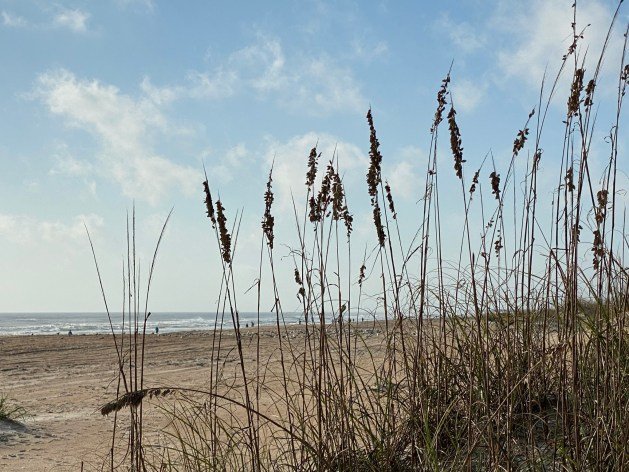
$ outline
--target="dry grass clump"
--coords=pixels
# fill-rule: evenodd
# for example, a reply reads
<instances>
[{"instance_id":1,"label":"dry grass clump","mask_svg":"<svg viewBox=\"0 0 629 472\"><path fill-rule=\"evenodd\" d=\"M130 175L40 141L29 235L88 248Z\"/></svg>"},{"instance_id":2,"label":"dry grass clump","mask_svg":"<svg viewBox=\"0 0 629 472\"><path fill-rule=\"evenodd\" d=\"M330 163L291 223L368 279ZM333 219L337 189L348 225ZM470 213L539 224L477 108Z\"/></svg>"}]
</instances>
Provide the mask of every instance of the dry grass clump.
<instances>
[{"instance_id":1,"label":"dry grass clump","mask_svg":"<svg viewBox=\"0 0 629 472\"><path fill-rule=\"evenodd\" d=\"M212 367L206 389L194 390L180 386L147 390L129 359L144 340L130 337L125 349L117 344L122 394L103 408L103 414L131 409L131 432L125 464L132 470L333 470L337 471L464 470L629 470L629 272L624 254L629 247L617 179L623 162L617 135L629 70L623 49L608 164L598 182L588 162L595 121L593 111L600 70L588 71L579 62L577 45L582 35L574 30L574 41L562 62L561 75L574 57L573 78L565 114L561 164L549 205L540 202L539 174L542 161L541 135L559 76L516 135L507 169L484 169L484 159L470 180L467 176L461 134L449 90L449 72L437 94L437 106L430 132L430 151L416 234L407 248L403 245L391 185L382 182L382 157L371 108L367 114L371 158L366 177L375 230L372 252L367 252L357 273L351 265L352 217L334 155L322 170L316 145L305 163L307 195L302 209L293 209L299 245L290 252L303 324L299 329L287 327L275 273L272 170L264 193L258 308L263 284L263 266L271 276L265 287L275 296L276 363L260 359L259 322L255 361L245 363L234 275L239 216L230 229L222 202L213 203L207 179L203 184L206 211L215 233L222 266L221 293L210 351ZM461 232L446 235L439 200L447 178L461 186ZM152 396L170 422L157 443L147 443L142 436L142 403ZM455 173L441 169L439 130L448 103L449 142ZM227 313L235 326L235 348L226 354L221 323ZM382 312L384 319L369 326L355 321L369 310ZM455 237L459 260L446 258L446 241ZM224 355L238 359L236 367L227 366ZM370 282L379 287L375 294L366 290ZM112 442L111 469L116 453Z\"/></svg>"},{"instance_id":2,"label":"dry grass clump","mask_svg":"<svg viewBox=\"0 0 629 472\"><path fill-rule=\"evenodd\" d=\"M0 394L0 421L4 421L13 422L21 420L28 416L27 411L17 403L6 396L4 394Z\"/></svg>"}]
</instances>

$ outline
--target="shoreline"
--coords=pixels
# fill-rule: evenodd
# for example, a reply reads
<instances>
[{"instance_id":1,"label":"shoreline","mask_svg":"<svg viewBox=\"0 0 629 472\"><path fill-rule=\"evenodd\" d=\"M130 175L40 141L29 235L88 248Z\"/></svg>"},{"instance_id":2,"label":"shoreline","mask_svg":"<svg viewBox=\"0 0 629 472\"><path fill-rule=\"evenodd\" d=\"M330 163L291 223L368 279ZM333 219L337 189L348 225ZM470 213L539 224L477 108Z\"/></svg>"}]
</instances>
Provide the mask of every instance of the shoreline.
<instances>
[{"instance_id":1,"label":"shoreline","mask_svg":"<svg viewBox=\"0 0 629 472\"><path fill-rule=\"evenodd\" d=\"M44 333L28 333L12 334L0 333L0 339L22 337L20 338L43 337L59 337L82 336L103 336L112 337L112 332L84 332L71 330L72 334L68 332ZM147 328L145 335L150 336L157 334L161 336L181 334L188 334L201 333L210 334L221 331L221 329L177 329L159 328L159 333ZM384 324L386 320L379 318L374 319L366 319L359 321L344 321L344 327L350 326L358 328L367 325L375 325ZM307 324L296 322L284 323L280 328L289 330L305 328ZM276 323L260 323L259 330L277 329ZM241 326L245 323L241 323L240 332L249 332L258 328L258 326ZM223 326L222 332L232 332L236 330L231 326ZM307 327L319 327L319 322L309 322ZM337 323L327 322L326 327L333 327ZM115 332L116 337L122 336L122 332ZM125 331L123 336L129 336L129 332ZM138 335L142 335L142 331L139 331ZM394 322L390 318L389 323Z\"/></svg>"},{"instance_id":2,"label":"shoreline","mask_svg":"<svg viewBox=\"0 0 629 472\"><path fill-rule=\"evenodd\" d=\"M77 335L112 335L112 328L107 320L106 313L84 313L85 317L76 318L81 313L71 313L67 314L59 313L0 313L0 337L11 336L52 336ZM167 333L199 331L214 331L215 323L218 329L225 331L234 330L230 314L225 314L220 328L221 319L219 314L218 323L215 314L186 312L163 312L153 314L147 321L145 334L153 334L158 327L160 333ZM276 327L276 317L269 313L260 313L259 317L252 318L253 313L241 312L240 328L245 329L249 327ZM284 318L280 320L282 327L305 325L303 318L296 313L284 313ZM376 316L364 316L356 317L350 322L354 325L365 322L384 321L384 313ZM122 325L117 318L113 324L113 329L116 335L121 335ZM125 335L129 334L127 318L125 325ZM143 318L138 327L141 333L143 322ZM345 319L343 323L349 323L349 319ZM314 324L310 320L309 325ZM11 317L17 315L15 319ZM28 318L23 317L28 314Z\"/></svg>"}]
</instances>

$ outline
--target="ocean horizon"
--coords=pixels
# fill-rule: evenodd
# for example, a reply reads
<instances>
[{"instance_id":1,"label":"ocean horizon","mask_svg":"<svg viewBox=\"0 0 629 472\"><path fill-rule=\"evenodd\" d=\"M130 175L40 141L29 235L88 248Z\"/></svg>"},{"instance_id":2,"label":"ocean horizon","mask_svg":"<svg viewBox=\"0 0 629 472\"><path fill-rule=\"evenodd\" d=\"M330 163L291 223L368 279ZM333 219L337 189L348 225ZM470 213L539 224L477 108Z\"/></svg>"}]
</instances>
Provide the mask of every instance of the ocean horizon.
<instances>
[{"instance_id":1,"label":"ocean horizon","mask_svg":"<svg viewBox=\"0 0 629 472\"><path fill-rule=\"evenodd\" d=\"M11 335L46 335L67 334L71 331L74 335L87 334L106 334L111 333L112 326L115 333L121 333L123 329L122 313L111 313L111 325L106 312L34 312L32 313L0 313L0 336ZM217 321L216 313L204 312L152 312L146 323L146 332L154 332L157 326L160 333L204 330L212 330L221 325L221 314ZM246 312L240 312L240 323L243 328L246 324L258 323L258 313ZM269 325L275 323L275 313L261 312L259 316L259 325ZM284 320L286 324L296 324L302 316L297 313L284 313ZM225 314L222 320L222 329L233 329L233 325L230 312ZM128 333L129 318L125 313L124 331ZM142 330L143 314L138 319L139 329Z\"/></svg>"},{"instance_id":2,"label":"ocean horizon","mask_svg":"<svg viewBox=\"0 0 629 472\"><path fill-rule=\"evenodd\" d=\"M123 331L122 312L111 313L111 325L106 312L5 312L0 314L0 336L39 335L48 335L67 334L71 331L73 335L96 334L111 334L112 327L117 334ZM214 312L152 312L147 321L146 328L147 333L155 332L156 327L160 333L207 330L212 330L221 326L225 329L233 329L231 315L228 311L223 316ZM241 327L251 326L258 323L262 326L268 326L276 323L276 314L269 312L239 312ZM303 318L303 312L287 312L283 314L284 324L298 324ZM125 313L124 331L128 333L129 319ZM143 316L140 314L138 322L140 331L142 330Z\"/></svg>"}]
</instances>

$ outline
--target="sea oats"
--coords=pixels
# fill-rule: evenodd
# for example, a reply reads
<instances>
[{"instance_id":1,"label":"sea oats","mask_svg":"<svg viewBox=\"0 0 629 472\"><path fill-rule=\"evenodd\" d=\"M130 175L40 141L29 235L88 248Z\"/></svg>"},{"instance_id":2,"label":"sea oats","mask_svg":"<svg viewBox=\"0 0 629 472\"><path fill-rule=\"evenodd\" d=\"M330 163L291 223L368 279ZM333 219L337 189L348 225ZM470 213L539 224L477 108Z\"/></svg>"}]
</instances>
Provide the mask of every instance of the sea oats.
<instances>
[{"instance_id":1,"label":"sea oats","mask_svg":"<svg viewBox=\"0 0 629 472\"><path fill-rule=\"evenodd\" d=\"M466 162L463 158L463 150L459 127L456 121L456 112L453 106L451 106L448 116L448 120L450 135L450 141L451 149L454 159L454 167L456 176L461 180L463 177L463 168L462 164Z\"/></svg>"},{"instance_id":2,"label":"sea oats","mask_svg":"<svg viewBox=\"0 0 629 472\"><path fill-rule=\"evenodd\" d=\"M397 219L397 215L393 199L391 192L391 188L388 182L386 182L385 185L385 191L386 197L390 211L391 211L393 219Z\"/></svg>"},{"instance_id":3,"label":"sea oats","mask_svg":"<svg viewBox=\"0 0 629 472\"><path fill-rule=\"evenodd\" d=\"M442 84L438 92L437 97L437 109L436 109L431 128L431 133L434 133L437 129L443 118L443 113L445 109L447 101L448 85L450 82L450 73L442 80Z\"/></svg>"},{"instance_id":4,"label":"sea oats","mask_svg":"<svg viewBox=\"0 0 629 472\"><path fill-rule=\"evenodd\" d=\"M492 190L492 194L494 194L496 199L500 199L500 174L496 173L494 170L490 175L490 181Z\"/></svg>"},{"instance_id":5,"label":"sea oats","mask_svg":"<svg viewBox=\"0 0 629 472\"><path fill-rule=\"evenodd\" d=\"M231 237L227 229L227 220L225 214L225 210L220 200L216 200L217 221L220 238L221 245L221 249L223 260L227 263L231 263Z\"/></svg>"},{"instance_id":6,"label":"sea oats","mask_svg":"<svg viewBox=\"0 0 629 472\"><path fill-rule=\"evenodd\" d=\"M215 212L209 187L208 181L206 179L203 183L205 198L206 213L208 218L210 219L214 228L216 224Z\"/></svg>"},{"instance_id":7,"label":"sea oats","mask_svg":"<svg viewBox=\"0 0 629 472\"><path fill-rule=\"evenodd\" d=\"M571 88L571 93L567 103L568 111L568 116L573 116L579 114L579 108L581 101L580 97L583 89L584 69L580 68L575 71Z\"/></svg>"},{"instance_id":8,"label":"sea oats","mask_svg":"<svg viewBox=\"0 0 629 472\"><path fill-rule=\"evenodd\" d=\"M264 193L265 209L264 214L262 222L262 228L267 240L267 242L270 248L273 249L274 237L274 217L271 213L271 209L274 199L272 188L272 169L270 170L267 182L265 194Z\"/></svg>"}]
</instances>

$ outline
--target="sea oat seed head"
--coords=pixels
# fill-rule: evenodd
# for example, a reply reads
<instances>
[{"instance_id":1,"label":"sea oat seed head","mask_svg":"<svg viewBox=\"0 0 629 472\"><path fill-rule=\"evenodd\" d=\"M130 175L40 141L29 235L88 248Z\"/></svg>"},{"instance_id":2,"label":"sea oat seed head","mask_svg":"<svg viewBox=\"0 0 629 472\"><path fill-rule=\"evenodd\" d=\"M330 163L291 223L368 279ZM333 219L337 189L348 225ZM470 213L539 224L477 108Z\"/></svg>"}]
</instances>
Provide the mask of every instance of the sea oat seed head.
<instances>
[{"instance_id":1,"label":"sea oat seed head","mask_svg":"<svg viewBox=\"0 0 629 472\"><path fill-rule=\"evenodd\" d=\"M568 102L568 116L576 116L579 112L580 98L583 87L583 81L585 69L580 68L575 71L572 85L571 89L571 93Z\"/></svg>"},{"instance_id":2,"label":"sea oat seed head","mask_svg":"<svg viewBox=\"0 0 629 472\"><path fill-rule=\"evenodd\" d=\"M453 106L451 106L448 116L448 120L450 135L450 140L451 148L455 162L454 167L456 175L459 179L463 179L463 169L462 164L466 162L463 158L463 150L459 127L456 122L456 112Z\"/></svg>"},{"instance_id":3,"label":"sea oat seed head","mask_svg":"<svg viewBox=\"0 0 629 472\"><path fill-rule=\"evenodd\" d=\"M274 218L271 213L271 209L274 199L272 188L272 169L270 170L268 179L264 196L265 205L265 209L263 218L262 223L262 228L267 240L270 249L273 249L274 235Z\"/></svg>"},{"instance_id":4,"label":"sea oat seed head","mask_svg":"<svg viewBox=\"0 0 629 472\"><path fill-rule=\"evenodd\" d=\"M311 149L308 159L308 170L306 176L306 184L309 189L312 187L316 178L318 162L318 160L321 154L317 154L317 150L316 146Z\"/></svg>"},{"instance_id":5,"label":"sea oat seed head","mask_svg":"<svg viewBox=\"0 0 629 472\"><path fill-rule=\"evenodd\" d=\"M203 182L205 197L206 212L209 219L210 218L213 227L216 227L216 221L214 209L208 182L207 180Z\"/></svg>"},{"instance_id":6,"label":"sea oat seed head","mask_svg":"<svg viewBox=\"0 0 629 472\"><path fill-rule=\"evenodd\" d=\"M397 219L397 216L391 192L390 184L387 181L385 184L385 191L388 204L390 210L392 214L393 219Z\"/></svg>"},{"instance_id":7,"label":"sea oat seed head","mask_svg":"<svg viewBox=\"0 0 629 472\"><path fill-rule=\"evenodd\" d=\"M367 119L370 131L370 150L369 152L370 164L367 176L368 192L372 199L376 198L377 192L377 187L381 181L381 168L382 156L379 150L379 145L373 120L371 108L367 112Z\"/></svg>"},{"instance_id":8,"label":"sea oat seed head","mask_svg":"<svg viewBox=\"0 0 629 472\"><path fill-rule=\"evenodd\" d=\"M443 118L443 114L447 101L447 88L450 81L450 74L448 74L445 79L442 80L442 84L437 95L437 102L438 104L430 131L432 134L436 131Z\"/></svg>"},{"instance_id":9,"label":"sea oat seed head","mask_svg":"<svg viewBox=\"0 0 629 472\"><path fill-rule=\"evenodd\" d=\"M229 264L231 261L231 237L227 229L226 223L227 223L226 217L224 211L225 210L220 200L217 200L216 203L217 217L217 221L219 230L222 256L224 261Z\"/></svg>"},{"instance_id":10,"label":"sea oat seed head","mask_svg":"<svg viewBox=\"0 0 629 472\"><path fill-rule=\"evenodd\" d=\"M496 199L500 199L500 174L497 174L494 170L490 175L490 179L492 190L492 194L494 194Z\"/></svg>"}]
</instances>

